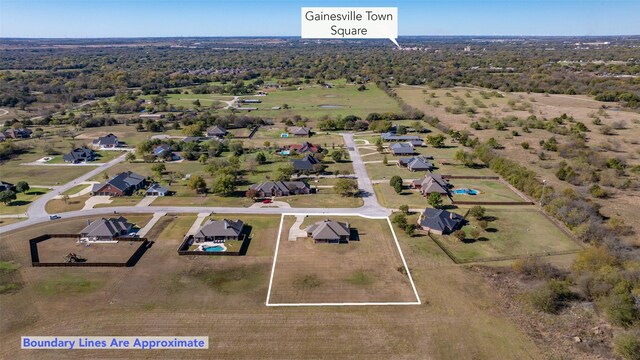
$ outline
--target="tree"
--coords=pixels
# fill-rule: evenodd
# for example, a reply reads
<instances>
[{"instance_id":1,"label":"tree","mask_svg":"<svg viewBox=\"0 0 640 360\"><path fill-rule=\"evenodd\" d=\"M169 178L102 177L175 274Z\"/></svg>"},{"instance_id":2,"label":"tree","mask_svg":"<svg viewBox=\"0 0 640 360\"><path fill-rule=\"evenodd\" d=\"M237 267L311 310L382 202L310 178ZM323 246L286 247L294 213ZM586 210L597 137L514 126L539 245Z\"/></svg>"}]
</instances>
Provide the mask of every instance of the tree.
<instances>
[{"instance_id":1,"label":"tree","mask_svg":"<svg viewBox=\"0 0 640 360\"><path fill-rule=\"evenodd\" d=\"M405 204L406 205L401 205L399 208L400 211L406 215L410 214L409 213L409 206Z\"/></svg>"},{"instance_id":2,"label":"tree","mask_svg":"<svg viewBox=\"0 0 640 360\"><path fill-rule=\"evenodd\" d=\"M440 194L436 193L430 193L427 199L429 205L430 205L434 208L440 208L442 205L442 198Z\"/></svg>"},{"instance_id":3,"label":"tree","mask_svg":"<svg viewBox=\"0 0 640 360\"><path fill-rule=\"evenodd\" d=\"M453 233L453 234L458 240L462 242L463 241L466 239L466 235L464 231L462 230L458 230Z\"/></svg>"},{"instance_id":4,"label":"tree","mask_svg":"<svg viewBox=\"0 0 640 360\"><path fill-rule=\"evenodd\" d=\"M387 166L388 164L388 159L387 155L384 155L383 159L382 161L383 165Z\"/></svg>"},{"instance_id":5,"label":"tree","mask_svg":"<svg viewBox=\"0 0 640 360\"><path fill-rule=\"evenodd\" d=\"M207 186L205 181L203 177L199 175L196 175L191 177L187 185L189 189L196 190L198 194L199 193L205 193L207 189Z\"/></svg>"},{"instance_id":6,"label":"tree","mask_svg":"<svg viewBox=\"0 0 640 360\"><path fill-rule=\"evenodd\" d=\"M157 163L153 165L152 165L151 169L158 179L161 179L162 177L163 172L166 170L166 167L164 163Z\"/></svg>"},{"instance_id":7,"label":"tree","mask_svg":"<svg viewBox=\"0 0 640 360\"><path fill-rule=\"evenodd\" d=\"M198 159L198 162L201 164L205 164L207 162L208 158L207 154L203 153L203 155L202 153Z\"/></svg>"},{"instance_id":8,"label":"tree","mask_svg":"<svg viewBox=\"0 0 640 360\"><path fill-rule=\"evenodd\" d=\"M377 151L380 153L382 153L384 150L382 137L378 137L375 142Z\"/></svg>"},{"instance_id":9,"label":"tree","mask_svg":"<svg viewBox=\"0 0 640 360\"><path fill-rule=\"evenodd\" d=\"M408 224L406 215L403 213L395 213L392 219L392 223L396 225L400 228L402 229L406 228L407 224Z\"/></svg>"},{"instance_id":10,"label":"tree","mask_svg":"<svg viewBox=\"0 0 640 360\"><path fill-rule=\"evenodd\" d=\"M403 190L403 186L401 182L396 182L393 187L395 192L398 194L401 194Z\"/></svg>"},{"instance_id":11,"label":"tree","mask_svg":"<svg viewBox=\"0 0 640 360\"><path fill-rule=\"evenodd\" d=\"M70 195L64 194L61 197L61 198L65 204L67 204L70 197L68 196Z\"/></svg>"},{"instance_id":12,"label":"tree","mask_svg":"<svg viewBox=\"0 0 640 360\"><path fill-rule=\"evenodd\" d=\"M229 149L234 155L239 156L243 154L244 152L243 143L240 141L232 141L229 146Z\"/></svg>"},{"instance_id":13,"label":"tree","mask_svg":"<svg viewBox=\"0 0 640 360\"><path fill-rule=\"evenodd\" d=\"M245 193L245 197L249 198L250 199L254 199L256 198L258 194L257 190L253 189L248 189Z\"/></svg>"},{"instance_id":14,"label":"tree","mask_svg":"<svg viewBox=\"0 0 640 360\"><path fill-rule=\"evenodd\" d=\"M132 152L128 152L125 156L125 160L129 162L135 161L136 157L134 153Z\"/></svg>"},{"instance_id":15,"label":"tree","mask_svg":"<svg viewBox=\"0 0 640 360\"><path fill-rule=\"evenodd\" d=\"M416 224L409 223L411 224L407 224L404 228L406 234L411 237L415 234L416 226Z\"/></svg>"},{"instance_id":16,"label":"tree","mask_svg":"<svg viewBox=\"0 0 640 360\"><path fill-rule=\"evenodd\" d=\"M455 153L454 158L455 160L460 162L467 167L471 167L474 166L474 158L473 154L467 152L462 149L460 149Z\"/></svg>"},{"instance_id":17,"label":"tree","mask_svg":"<svg viewBox=\"0 0 640 360\"><path fill-rule=\"evenodd\" d=\"M334 186L334 191L344 197L348 196L352 197L356 196L359 192L357 181L353 179L343 178L339 178L336 182Z\"/></svg>"},{"instance_id":18,"label":"tree","mask_svg":"<svg viewBox=\"0 0 640 360\"><path fill-rule=\"evenodd\" d=\"M398 184L402 185L403 181L401 177L396 175L390 179L390 186L394 187L395 189L396 185L397 184Z\"/></svg>"},{"instance_id":19,"label":"tree","mask_svg":"<svg viewBox=\"0 0 640 360\"><path fill-rule=\"evenodd\" d=\"M192 125L185 126L181 131L184 135L191 137L199 137L203 135L202 128L200 125L196 124L192 124Z\"/></svg>"},{"instance_id":20,"label":"tree","mask_svg":"<svg viewBox=\"0 0 640 360\"><path fill-rule=\"evenodd\" d=\"M486 209L483 207L479 205L475 205L477 206L474 206L470 209L469 214L470 215L479 220L483 219L485 215Z\"/></svg>"},{"instance_id":21,"label":"tree","mask_svg":"<svg viewBox=\"0 0 640 360\"><path fill-rule=\"evenodd\" d=\"M235 178L231 175L222 175L215 179L212 186L212 193L217 194L224 196L229 196L235 191L236 187L236 183Z\"/></svg>"},{"instance_id":22,"label":"tree","mask_svg":"<svg viewBox=\"0 0 640 360\"><path fill-rule=\"evenodd\" d=\"M470 234L473 239L478 239L479 235L480 237L480 232L477 228L473 228L472 230L471 228Z\"/></svg>"},{"instance_id":23,"label":"tree","mask_svg":"<svg viewBox=\"0 0 640 360\"><path fill-rule=\"evenodd\" d=\"M266 157L266 155L262 152L258 152L256 155L256 161L260 164L265 164L267 160Z\"/></svg>"},{"instance_id":24,"label":"tree","mask_svg":"<svg viewBox=\"0 0 640 360\"><path fill-rule=\"evenodd\" d=\"M444 147L445 145L446 136L442 134L437 134L439 135L431 135L427 136L427 142L434 147L439 148Z\"/></svg>"},{"instance_id":25,"label":"tree","mask_svg":"<svg viewBox=\"0 0 640 360\"><path fill-rule=\"evenodd\" d=\"M25 181L20 181L16 183L15 187L17 192L19 193L23 193L29 190L30 188L29 184Z\"/></svg>"},{"instance_id":26,"label":"tree","mask_svg":"<svg viewBox=\"0 0 640 360\"><path fill-rule=\"evenodd\" d=\"M361 85L356 89L359 91L363 91L367 90L365 85Z\"/></svg>"},{"instance_id":27,"label":"tree","mask_svg":"<svg viewBox=\"0 0 640 360\"><path fill-rule=\"evenodd\" d=\"M335 163L340 162L342 159L343 154L341 150L334 150L331 155L332 158Z\"/></svg>"},{"instance_id":28,"label":"tree","mask_svg":"<svg viewBox=\"0 0 640 360\"><path fill-rule=\"evenodd\" d=\"M0 202L5 203L3 204L7 205L17 198L16 195L16 193L10 190L7 190L0 192Z\"/></svg>"},{"instance_id":29,"label":"tree","mask_svg":"<svg viewBox=\"0 0 640 360\"><path fill-rule=\"evenodd\" d=\"M293 165L289 163L289 164L282 166L277 169L275 180L278 181L289 181L294 172L294 170Z\"/></svg>"},{"instance_id":30,"label":"tree","mask_svg":"<svg viewBox=\"0 0 640 360\"><path fill-rule=\"evenodd\" d=\"M424 128L423 124L419 121L416 121L412 123L411 127L417 132L421 132L425 129Z\"/></svg>"}]
</instances>

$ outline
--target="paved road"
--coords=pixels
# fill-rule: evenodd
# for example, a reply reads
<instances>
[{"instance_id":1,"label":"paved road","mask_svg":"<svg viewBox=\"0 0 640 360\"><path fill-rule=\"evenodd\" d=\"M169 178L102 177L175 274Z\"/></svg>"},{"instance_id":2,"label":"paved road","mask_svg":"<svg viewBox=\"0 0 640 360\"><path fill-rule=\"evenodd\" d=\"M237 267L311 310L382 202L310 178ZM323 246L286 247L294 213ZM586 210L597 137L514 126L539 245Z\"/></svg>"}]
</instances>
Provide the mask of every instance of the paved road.
<instances>
[{"instance_id":1,"label":"paved road","mask_svg":"<svg viewBox=\"0 0 640 360\"><path fill-rule=\"evenodd\" d=\"M364 202L364 206L358 210L360 211L370 211L378 213L384 213L385 215L389 215L390 211L379 204L371 181L367 173L365 165L356 147L355 141L352 133L342 133L342 135L349 153L357 180Z\"/></svg>"},{"instance_id":2,"label":"paved road","mask_svg":"<svg viewBox=\"0 0 640 360\"><path fill-rule=\"evenodd\" d=\"M70 182L60 186L49 192L41 196L31 203L26 213L31 218L37 218L48 217L48 214L45 208L46 203L54 198L58 195L91 178L97 175L111 167L125 160L126 153L94 169ZM3 226L3 231L5 231Z\"/></svg>"}]
</instances>

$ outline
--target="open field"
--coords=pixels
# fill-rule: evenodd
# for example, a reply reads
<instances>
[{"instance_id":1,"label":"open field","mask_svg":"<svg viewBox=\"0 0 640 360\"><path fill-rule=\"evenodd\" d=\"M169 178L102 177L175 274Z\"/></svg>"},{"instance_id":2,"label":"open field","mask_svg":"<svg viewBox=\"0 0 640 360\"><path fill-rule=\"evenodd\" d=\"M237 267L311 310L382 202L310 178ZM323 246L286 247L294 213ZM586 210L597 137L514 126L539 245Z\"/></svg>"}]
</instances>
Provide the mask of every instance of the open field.
<instances>
[{"instance_id":1,"label":"open field","mask_svg":"<svg viewBox=\"0 0 640 360\"><path fill-rule=\"evenodd\" d=\"M70 211L79 210L83 208L85 204L86 200L90 198L90 194L80 196L68 199L66 202L62 199L55 199L48 201L45 207L46 211L51 214Z\"/></svg>"},{"instance_id":2,"label":"open field","mask_svg":"<svg viewBox=\"0 0 640 360\"><path fill-rule=\"evenodd\" d=\"M520 126L512 126L503 131L492 128L477 130L471 129L470 124L487 114L495 118L501 118L512 115L523 119L533 115L542 118L550 119L566 114L585 124L588 130L585 134L587 146L597 150L603 157L624 159L628 167L640 164L640 147L637 139L640 132L640 115L635 112L619 108L617 103L597 101L588 96L572 95L505 93L503 98L492 97L488 101L481 96L482 89L427 89L422 87L402 86L395 89L399 96L409 104L439 118L442 123L454 129L469 131L483 141L493 137L504 147L500 154L532 169L543 179L556 189L575 189L588 195L586 187L576 187L555 177L559 162L563 159L556 152L546 151L538 143L554 136L561 144L569 141L568 136L555 134L545 129L529 129L527 133ZM601 211L606 217L630 218L640 204L640 191L632 189L620 190L605 186L611 195L609 199L593 199L602 206ZM454 114L445 110L445 106L452 106L456 96L460 96L472 107L474 99L478 99L487 105L486 109L480 107L478 115ZM622 128L614 129L611 135L606 135L602 132L603 126L613 126L617 124L623 124ZM636 233L640 232L640 222L629 222ZM637 243L637 237L626 236L630 242ZM524 149L521 145L524 141L530 144L529 149ZM539 158L541 151L546 155L544 161ZM434 106L434 100L440 101L442 105ZM630 173L630 177L637 179L637 174ZM440 173L450 173L444 167ZM513 136L512 130L517 131L519 136ZM602 125L593 124L597 118ZM446 96L447 91L453 96ZM465 96L468 91L470 98ZM497 106L490 106L495 102ZM431 103L425 103L430 99Z\"/></svg>"},{"instance_id":3,"label":"open field","mask_svg":"<svg viewBox=\"0 0 640 360\"><path fill-rule=\"evenodd\" d=\"M467 239L463 242L451 235L444 236L432 235L438 239L461 260L477 260L489 257L535 254L539 253L560 251L579 250L579 246L569 238L551 222L536 210L512 209L500 209L487 208L485 218L491 220L486 230L480 232L480 238L473 239L470 233L473 228L480 229L477 220L467 216L468 223L462 229L467 235Z\"/></svg>"},{"instance_id":4,"label":"open field","mask_svg":"<svg viewBox=\"0 0 640 360\"><path fill-rule=\"evenodd\" d=\"M194 329L212 339L210 349L203 352L184 351L158 352L155 357L184 357L207 358L214 354L218 358L259 357L265 358L304 357L321 353L337 357L366 355L372 359L385 359L412 354L426 354L435 359L465 358L471 354L478 359L543 359L541 352L520 329L494 306L498 299L480 277L459 267L439 261L443 257L420 238L406 238L398 231L399 239L424 304L420 306L357 308L266 308L264 303L280 217L264 216L264 220L246 219L255 227L248 255L243 257L180 257L175 252L184 234L195 220L195 216L166 216L147 234L155 242L134 268L122 269L85 269L33 268L29 266L28 243L22 240L46 232L58 232L62 223L52 222L3 236L0 242L1 261L13 261L22 266L15 271L14 279L20 284L20 289L9 294L0 294L0 317L2 325L0 355L5 358L18 352L20 334L46 335L54 333L59 335L119 333L124 326L132 333L143 335L166 335L167 326L172 329L172 335L193 335ZM63 220L64 224L79 230L85 223L85 219ZM91 357L118 355L98 350L82 353ZM246 334L242 337L216 338L221 331ZM281 347L275 339L287 336L289 346ZM70 358L77 354L62 352L59 357ZM129 356L144 356L143 352L133 351ZM331 348L327 348L327 338L331 338ZM45 356L45 352L35 351L35 355Z\"/></svg>"},{"instance_id":5,"label":"open field","mask_svg":"<svg viewBox=\"0 0 640 360\"><path fill-rule=\"evenodd\" d=\"M32 188L24 193L16 193L16 200L14 200L7 205L0 203L0 215L7 215L20 214L25 213L29 206L31 202L50 190L46 188Z\"/></svg>"},{"instance_id":6,"label":"open field","mask_svg":"<svg viewBox=\"0 0 640 360\"><path fill-rule=\"evenodd\" d=\"M125 263L140 246L140 242L120 241L116 244L90 244L90 247L78 242L78 239L72 238L52 238L37 244L39 259L41 263L57 263L64 262L65 256L70 253L75 253L81 258L85 258L87 263L106 262Z\"/></svg>"},{"instance_id":7,"label":"open field","mask_svg":"<svg viewBox=\"0 0 640 360\"><path fill-rule=\"evenodd\" d=\"M359 240L351 241L347 244L324 244L316 243L310 238L299 238L295 241L287 241L292 216L288 217L282 232L279 251L274 272L270 303L332 303L355 302L409 302L416 301L407 275L402 272L404 268L386 219L367 219L356 216L348 217L330 216L332 220L348 222L352 228L357 230ZM307 216L300 227L301 229L325 218L317 216Z\"/></svg>"},{"instance_id":8,"label":"open field","mask_svg":"<svg viewBox=\"0 0 640 360\"><path fill-rule=\"evenodd\" d=\"M374 189L379 202L382 206L394 209L398 209L402 205L408 205L409 207L414 209L419 208L424 208L428 206L427 200L418 191L406 188L406 186L402 193L398 194L395 192L394 188L389 185L389 183L381 183L377 184L374 184Z\"/></svg>"},{"instance_id":9,"label":"open field","mask_svg":"<svg viewBox=\"0 0 640 360\"><path fill-rule=\"evenodd\" d=\"M526 201L521 197L510 189L508 186L497 180L460 179L450 179L449 183L454 186L452 190L465 188L478 190L479 194L475 195L459 194L454 194L452 191L452 199L455 201L481 201L504 202L522 202Z\"/></svg>"}]
</instances>

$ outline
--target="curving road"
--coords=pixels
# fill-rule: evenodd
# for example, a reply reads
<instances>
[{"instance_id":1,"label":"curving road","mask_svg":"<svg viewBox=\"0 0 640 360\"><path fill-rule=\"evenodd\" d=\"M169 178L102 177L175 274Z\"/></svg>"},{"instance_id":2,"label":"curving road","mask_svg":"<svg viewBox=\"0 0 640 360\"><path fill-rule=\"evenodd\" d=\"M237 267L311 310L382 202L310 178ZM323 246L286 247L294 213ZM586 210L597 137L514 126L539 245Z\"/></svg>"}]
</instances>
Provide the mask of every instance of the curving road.
<instances>
[{"instance_id":1,"label":"curving road","mask_svg":"<svg viewBox=\"0 0 640 360\"><path fill-rule=\"evenodd\" d=\"M100 208L67 212L58 214L63 218L69 218L85 216L95 216L119 213L195 213L250 214L277 214L290 213L313 214L343 214L347 215L357 213L364 216L385 217L390 215L391 210L381 206L378 202L372 183L367 173L365 165L361 158L351 133L342 133L346 145L354 168L364 205L358 208L274 208L246 207L212 207L190 206L127 206ZM27 211L28 219L20 222L0 227L2 233L50 221L49 214L45 209L46 203L65 191L95 176L113 166L125 160L126 153L117 158L63 185L56 187L50 192L32 202Z\"/></svg>"}]
</instances>

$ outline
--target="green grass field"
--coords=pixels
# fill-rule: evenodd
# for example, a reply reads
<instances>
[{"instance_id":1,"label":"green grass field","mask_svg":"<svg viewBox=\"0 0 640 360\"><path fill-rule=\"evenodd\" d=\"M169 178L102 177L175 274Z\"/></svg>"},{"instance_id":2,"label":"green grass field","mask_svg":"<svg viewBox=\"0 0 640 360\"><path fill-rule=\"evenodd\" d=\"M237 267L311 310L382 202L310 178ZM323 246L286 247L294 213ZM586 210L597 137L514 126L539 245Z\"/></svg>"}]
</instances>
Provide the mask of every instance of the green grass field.
<instances>
[{"instance_id":1,"label":"green grass field","mask_svg":"<svg viewBox=\"0 0 640 360\"><path fill-rule=\"evenodd\" d=\"M546 252L577 250L581 248L570 239L552 223L536 210L512 209L499 209L487 208L486 217L493 219L485 231L481 231L478 239L472 239L470 234L473 227L481 230L476 219L468 218L469 223L462 228L468 239L462 242L452 235L440 236L434 235L451 251L461 260L478 260L483 258L492 257L535 254Z\"/></svg>"},{"instance_id":2,"label":"green grass field","mask_svg":"<svg viewBox=\"0 0 640 360\"><path fill-rule=\"evenodd\" d=\"M16 199L7 205L0 203L0 215L8 215L21 214L26 212L32 201L36 199L40 196L50 191L49 189L45 188L32 188L24 193L20 193L16 194Z\"/></svg>"}]
</instances>

